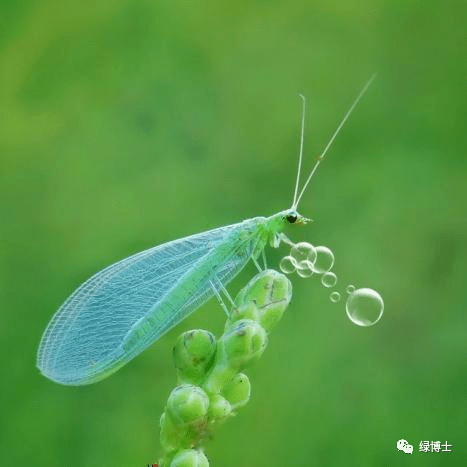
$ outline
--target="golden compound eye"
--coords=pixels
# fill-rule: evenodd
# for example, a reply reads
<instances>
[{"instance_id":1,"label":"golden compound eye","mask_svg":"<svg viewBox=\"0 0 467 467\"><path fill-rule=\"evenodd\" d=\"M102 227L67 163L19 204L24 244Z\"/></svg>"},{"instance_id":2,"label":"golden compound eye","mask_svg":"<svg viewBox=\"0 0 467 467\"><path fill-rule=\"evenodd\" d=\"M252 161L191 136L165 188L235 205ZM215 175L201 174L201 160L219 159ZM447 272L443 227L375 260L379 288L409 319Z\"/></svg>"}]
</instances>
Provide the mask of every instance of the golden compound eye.
<instances>
[{"instance_id":1,"label":"golden compound eye","mask_svg":"<svg viewBox=\"0 0 467 467\"><path fill-rule=\"evenodd\" d=\"M292 224L296 222L297 218L297 216L295 215L288 215L286 218L288 222Z\"/></svg>"}]
</instances>

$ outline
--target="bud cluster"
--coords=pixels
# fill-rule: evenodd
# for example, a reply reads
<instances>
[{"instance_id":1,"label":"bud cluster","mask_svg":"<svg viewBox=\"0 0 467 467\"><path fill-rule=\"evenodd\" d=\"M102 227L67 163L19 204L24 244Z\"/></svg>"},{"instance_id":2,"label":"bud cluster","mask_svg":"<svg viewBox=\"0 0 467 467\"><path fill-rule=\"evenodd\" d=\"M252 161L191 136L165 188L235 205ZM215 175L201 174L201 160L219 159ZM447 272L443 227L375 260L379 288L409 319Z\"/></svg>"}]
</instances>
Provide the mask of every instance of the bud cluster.
<instances>
[{"instance_id":1,"label":"bud cluster","mask_svg":"<svg viewBox=\"0 0 467 467\"><path fill-rule=\"evenodd\" d=\"M202 442L209 437L213 429L235 413L249 401L251 388L249 378L241 372L251 363L261 356L267 345L269 332L278 323L291 300L292 292L291 283L287 277L275 270L265 270L256 275L237 295L223 334L217 341L213 334L204 330L194 330L183 333L178 339L173 350L173 354L177 373L177 387L170 393L166 407L160 421L161 427L160 440L165 453L160 462L160 467L209 467L209 463L203 451Z\"/></svg>"}]
</instances>

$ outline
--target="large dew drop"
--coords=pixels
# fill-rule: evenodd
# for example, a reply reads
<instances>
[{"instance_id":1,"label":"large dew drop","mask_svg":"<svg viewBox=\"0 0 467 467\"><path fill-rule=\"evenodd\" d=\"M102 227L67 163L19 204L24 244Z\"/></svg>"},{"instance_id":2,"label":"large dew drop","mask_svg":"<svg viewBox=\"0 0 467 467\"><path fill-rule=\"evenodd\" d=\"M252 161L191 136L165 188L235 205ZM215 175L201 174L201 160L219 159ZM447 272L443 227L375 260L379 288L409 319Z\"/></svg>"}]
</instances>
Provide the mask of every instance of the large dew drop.
<instances>
[{"instance_id":1,"label":"large dew drop","mask_svg":"<svg viewBox=\"0 0 467 467\"><path fill-rule=\"evenodd\" d=\"M346 304L346 312L349 318L354 324L365 327L371 326L378 322L383 315L384 307L384 303L380 295L374 290L367 288L360 289L357 289L348 296Z\"/></svg>"}]
</instances>

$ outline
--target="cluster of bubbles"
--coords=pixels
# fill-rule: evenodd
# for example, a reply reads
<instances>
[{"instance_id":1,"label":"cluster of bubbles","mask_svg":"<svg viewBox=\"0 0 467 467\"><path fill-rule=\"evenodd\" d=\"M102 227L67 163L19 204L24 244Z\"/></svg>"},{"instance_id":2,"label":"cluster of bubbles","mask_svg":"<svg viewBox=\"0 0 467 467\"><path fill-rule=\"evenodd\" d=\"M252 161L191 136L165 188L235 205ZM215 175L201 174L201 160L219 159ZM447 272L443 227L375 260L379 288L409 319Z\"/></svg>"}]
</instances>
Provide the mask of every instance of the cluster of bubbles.
<instances>
[{"instance_id":1,"label":"cluster of bubbles","mask_svg":"<svg viewBox=\"0 0 467 467\"><path fill-rule=\"evenodd\" d=\"M292 246L288 255L283 258L280 263L280 269L287 274L291 274L295 272L302 278L307 278L315 275L320 276L320 280L323 286L327 288L333 288L337 283L337 275L331 271L334 264L334 254L327 246L315 246L306 242L300 242ZM371 326L378 322L382 316L384 309L384 303L380 295L372 289L366 288L357 289L352 284L346 287L347 298L346 303L346 313L349 318L354 324L365 327ZM334 303L340 302L341 294L337 291L330 292L330 300Z\"/></svg>"}]
</instances>

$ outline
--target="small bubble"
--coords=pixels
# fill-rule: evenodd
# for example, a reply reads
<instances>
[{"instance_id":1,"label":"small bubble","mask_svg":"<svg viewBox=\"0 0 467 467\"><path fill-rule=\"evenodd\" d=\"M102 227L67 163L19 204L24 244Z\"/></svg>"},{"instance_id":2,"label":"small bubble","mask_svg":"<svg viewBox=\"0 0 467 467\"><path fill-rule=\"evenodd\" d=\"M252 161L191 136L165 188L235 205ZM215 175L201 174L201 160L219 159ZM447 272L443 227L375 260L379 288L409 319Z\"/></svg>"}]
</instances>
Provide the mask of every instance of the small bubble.
<instances>
[{"instance_id":1,"label":"small bubble","mask_svg":"<svg viewBox=\"0 0 467 467\"><path fill-rule=\"evenodd\" d=\"M346 287L346 292L349 294L353 293L355 290L355 286L351 284Z\"/></svg>"},{"instance_id":2,"label":"small bubble","mask_svg":"<svg viewBox=\"0 0 467 467\"><path fill-rule=\"evenodd\" d=\"M313 263L308 260L302 260L304 261L300 261L297 265L297 269L309 269L313 270Z\"/></svg>"},{"instance_id":3,"label":"small bubble","mask_svg":"<svg viewBox=\"0 0 467 467\"><path fill-rule=\"evenodd\" d=\"M305 242L301 242L296 244L292 247L290 251L290 255L299 263L306 260L313 262L316 258L316 254L315 247L309 243Z\"/></svg>"},{"instance_id":4,"label":"small bubble","mask_svg":"<svg viewBox=\"0 0 467 467\"><path fill-rule=\"evenodd\" d=\"M289 274L293 273L296 269L297 265L296 259L291 256L286 256L280 261L279 266L283 273Z\"/></svg>"},{"instance_id":5,"label":"small bubble","mask_svg":"<svg viewBox=\"0 0 467 467\"><path fill-rule=\"evenodd\" d=\"M296 270L298 275L303 278L307 278L312 276L314 274L313 269L313 263L307 260L305 260L298 263L297 268Z\"/></svg>"},{"instance_id":6,"label":"small bubble","mask_svg":"<svg viewBox=\"0 0 467 467\"><path fill-rule=\"evenodd\" d=\"M334 256L331 250L324 246L319 246L315 248L316 252L316 259L314 262L314 272L320 274L329 271L332 267L334 263Z\"/></svg>"},{"instance_id":7,"label":"small bubble","mask_svg":"<svg viewBox=\"0 0 467 467\"><path fill-rule=\"evenodd\" d=\"M328 288L333 287L336 285L337 281L337 276L333 273L331 272L327 272L322 275L321 279L322 285Z\"/></svg>"},{"instance_id":8,"label":"small bubble","mask_svg":"<svg viewBox=\"0 0 467 467\"><path fill-rule=\"evenodd\" d=\"M341 296L339 292L335 291L330 294L330 298L331 302L336 303L340 301Z\"/></svg>"},{"instance_id":9,"label":"small bubble","mask_svg":"<svg viewBox=\"0 0 467 467\"><path fill-rule=\"evenodd\" d=\"M361 289L357 289L348 296L346 304L346 312L351 321L355 324L365 327L373 325L380 320L384 310L384 303L380 295L374 290L367 288L363 288Z\"/></svg>"},{"instance_id":10,"label":"small bubble","mask_svg":"<svg viewBox=\"0 0 467 467\"><path fill-rule=\"evenodd\" d=\"M308 254L308 261L312 263L313 264L315 263L317 256L316 248L314 247L312 247Z\"/></svg>"}]
</instances>

